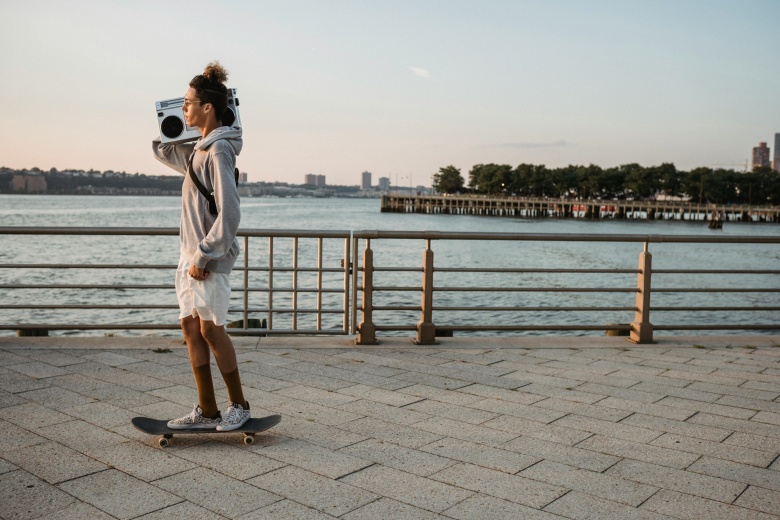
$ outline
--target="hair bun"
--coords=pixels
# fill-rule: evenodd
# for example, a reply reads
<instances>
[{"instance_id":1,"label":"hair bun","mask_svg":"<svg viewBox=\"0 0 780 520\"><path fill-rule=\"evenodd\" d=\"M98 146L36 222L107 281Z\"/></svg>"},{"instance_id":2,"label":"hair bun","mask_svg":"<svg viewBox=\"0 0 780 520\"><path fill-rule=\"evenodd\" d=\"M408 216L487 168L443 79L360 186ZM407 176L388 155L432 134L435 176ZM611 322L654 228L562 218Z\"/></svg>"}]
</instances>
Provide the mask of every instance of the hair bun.
<instances>
[{"instance_id":1,"label":"hair bun","mask_svg":"<svg viewBox=\"0 0 780 520\"><path fill-rule=\"evenodd\" d=\"M203 75L205 78L212 82L219 83L224 83L228 77L228 73L218 61L214 61L209 63L208 63L204 70Z\"/></svg>"}]
</instances>

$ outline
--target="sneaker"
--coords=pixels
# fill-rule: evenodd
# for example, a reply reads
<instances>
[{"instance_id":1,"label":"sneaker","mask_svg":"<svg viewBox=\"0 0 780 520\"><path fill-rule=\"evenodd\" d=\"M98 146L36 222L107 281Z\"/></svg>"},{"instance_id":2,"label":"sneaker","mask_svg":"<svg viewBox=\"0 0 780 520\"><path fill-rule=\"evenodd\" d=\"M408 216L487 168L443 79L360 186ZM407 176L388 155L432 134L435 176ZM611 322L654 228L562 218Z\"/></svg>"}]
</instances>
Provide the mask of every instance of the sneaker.
<instances>
[{"instance_id":1,"label":"sneaker","mask_svg":"<svg viewBox=\"0 0 780 520\"><path fill-rule=\"evenodd\" d=\"M217 429L217 428L221 421L221 415L218 411L216 418L208 418L203 415L202 410L199 405L196 404L192 412L189 414L183 417L171 420L167 424L168 428L175 429Z\"/></svg>"},{"instance_id":2,"label":"sneaker","mask_svg":"<svg viewBox=\"0 0 780 520\"><path fill-rule=\"evenodd\" d=\"M251 415L248 402L245 410L241 405L229 401L227 409L222 420L217 427L217 431L227 431L234 430L239 428L250 419Z\"/></svg>"}]
</instances>

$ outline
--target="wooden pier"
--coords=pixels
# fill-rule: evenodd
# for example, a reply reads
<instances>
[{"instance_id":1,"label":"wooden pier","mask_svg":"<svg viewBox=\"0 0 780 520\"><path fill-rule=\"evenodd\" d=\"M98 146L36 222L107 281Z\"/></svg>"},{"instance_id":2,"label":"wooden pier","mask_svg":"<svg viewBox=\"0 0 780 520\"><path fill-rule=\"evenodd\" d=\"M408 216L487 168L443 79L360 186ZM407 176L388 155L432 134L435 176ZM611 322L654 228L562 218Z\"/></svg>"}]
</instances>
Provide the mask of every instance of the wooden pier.
<instances>
[{"instance_id":1,"label":"wooden pier","mask_svg":"<svg viewBox=\"0 0 780 520\"><path fill-rule=\"evenodd\" d=\"M415 195L389 193L382 196L381 211L396 213L447 214L527 218L640 219L653 220L691 220L708 221L715 217L725 221L766 222L780 222L780 206L756 206L735 204L721 205L702 203L671 201L581 200L568 200L537 198L448 195Z\"/></svg>"}]
</instances>

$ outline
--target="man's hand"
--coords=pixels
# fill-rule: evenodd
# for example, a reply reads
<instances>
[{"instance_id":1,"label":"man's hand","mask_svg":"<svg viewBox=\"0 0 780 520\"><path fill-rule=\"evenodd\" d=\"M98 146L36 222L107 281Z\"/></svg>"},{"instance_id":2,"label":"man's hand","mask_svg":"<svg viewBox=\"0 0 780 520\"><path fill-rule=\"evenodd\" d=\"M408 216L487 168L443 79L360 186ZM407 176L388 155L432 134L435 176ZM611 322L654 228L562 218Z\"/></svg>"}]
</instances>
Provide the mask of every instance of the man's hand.
<instances>
[{"instance_id":1,"label":"man's hand","mask_svg":"<svg viewBox=\"0 0 780 520\"><path fill-rule=\"evenodd\" d=\"M190 277L198 281L202 281L206 279L210 273L209 271L206 271L194 265L190 267L189 273Z\"/></svg>"}]
</instances>

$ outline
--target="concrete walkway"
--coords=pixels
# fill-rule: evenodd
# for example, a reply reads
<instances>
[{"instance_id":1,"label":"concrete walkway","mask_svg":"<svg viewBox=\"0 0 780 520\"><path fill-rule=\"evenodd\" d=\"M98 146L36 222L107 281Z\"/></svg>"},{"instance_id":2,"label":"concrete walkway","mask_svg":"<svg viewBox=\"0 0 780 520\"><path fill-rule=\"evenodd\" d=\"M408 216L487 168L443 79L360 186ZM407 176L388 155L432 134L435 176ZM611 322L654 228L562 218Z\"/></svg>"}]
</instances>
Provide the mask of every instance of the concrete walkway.
<instances>
[{"instance_id":1,"label":"concrete walkway","mask_svg":"<svg viewBox=\"0 0 780 520\"><path fill-rule=\"evenodd\" d=\"M167 418L189 413L197 396L182 341L169 338L0 337L0 516L4 519L185 519L236 518L247 519L559 519L780 519L780 336L661 338L652 346L636 346L619 337L444 338L436 347L416 347L407 339L385 339L377 347L355 347L349 337L236 339L241 373L254 416L281 413L283 421L247 447L239 434L176 436L167 449L132 427L129 419L138 415ZM218 400L224 405L225 389L218 381Z\"/></svg>"}]
</instances>

